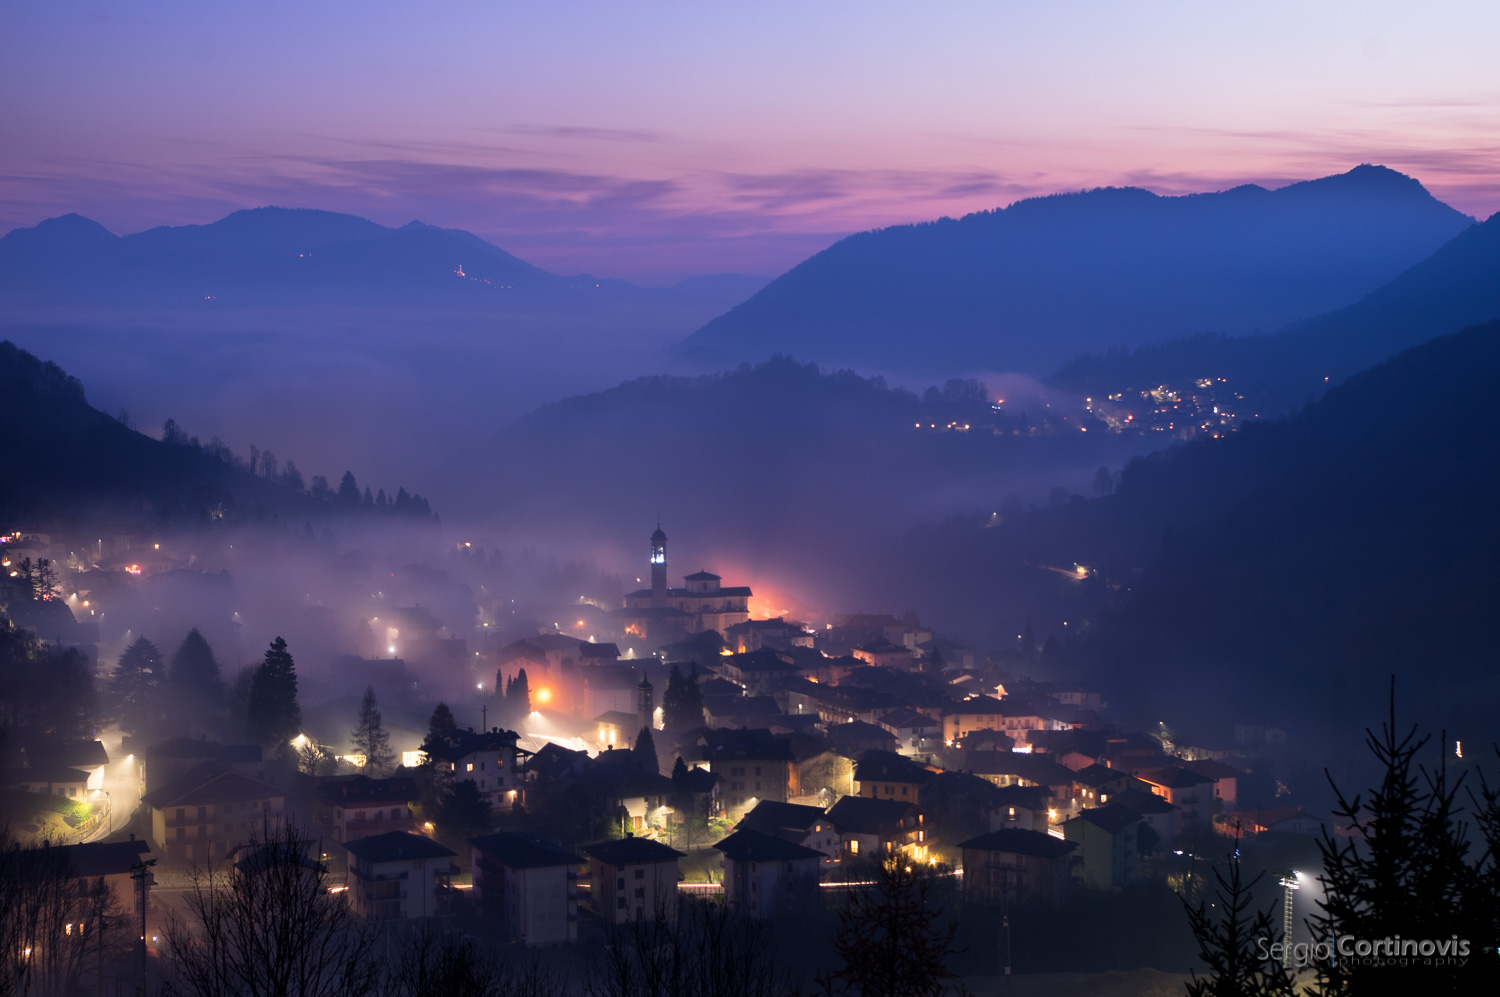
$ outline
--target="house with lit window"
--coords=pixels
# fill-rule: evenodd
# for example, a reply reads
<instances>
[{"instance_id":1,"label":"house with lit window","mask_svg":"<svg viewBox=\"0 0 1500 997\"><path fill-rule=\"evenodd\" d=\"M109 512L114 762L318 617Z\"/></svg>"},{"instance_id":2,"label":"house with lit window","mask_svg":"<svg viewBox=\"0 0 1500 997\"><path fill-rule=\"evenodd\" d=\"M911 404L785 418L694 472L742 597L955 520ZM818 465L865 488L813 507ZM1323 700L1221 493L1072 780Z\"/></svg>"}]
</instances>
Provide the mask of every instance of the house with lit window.
<instances>
[{"instance_id":1,"label":"house with lit window","mask_svg":"<svg viewBox=\"0 0 1500 997\"><path fill-rule=\"evenodd\" d=\"M496 920L505 939L528 945L552 945L577 941L578 870L589 860L527 832L503 831L469 840L473 859L473 902L483 918Z\"/></svg>"},{"instance_id":2,"label":"house with lit window","mask_svg":"<svg viewBox=\"0 0 1500 997\"><path fill-rule=\"evenodd\" d=\"M827 812L827 818L839 834L841 860L850 861L863 860L879 862L888 856L900 854L917 861L927 861L929 849L935 844L927 823L926 812L915 803L898 800L845 796L837 801Z\"/></svg>"},{"instance_id":3,"label":"house with lit window","mask_svg":"<svg viewBox=\"0 0 1500 997\"><path fill-rule=\"evenodd\" d=\"M497 810L508 810L514 805L524 779L523 760L531 754L517 746L519 736L516 732L493 727L489 732L457 731L429 749L438 774L451 781L473 780Z\"/></svg>"},{"instance_id":4,"label":"house with lit window","mask_svg":"<svg viewBox=\"0 0 1500 997\"><path fill-rule=\"evenodd\" d=\"M934 772L918 762L894 752L878 751L866 751L859 757L853 775L857 788L857 795L864 797L919 802L922 789L932 777Z\"/></svg>"},{"instance_id":5,"label":"house with lit window","mask_svg":"<svg viewBox=\"0 0 1500 997\"><path fill-rule=\"evenodd\" d=\"M580 850L589 858L590 904L595 914L609 924L653 918L660 910L670 921L676 917L679 875L678 860L685 854L656 841L638 837L626 838L586 845Z\"/></svg>"},{"instance_id":6,"label":"house with lit window","mask_svg":"<svg viewBox=\"0 0 1500 997\"><path fill-rule=\"evenodd\" d=\"M841 848L841 839L838 831L822 807L762 800L735 825L735 830L751 830L780 837L818 851L823 857L820 867L825 869L838 861Z\"/></svg>"},{"instance_id":7,"label":"house with lit window","mask_svg":"<svg viewBox=\"0 0 1500 997\"><path fill-rule=\"evenodd\" d=\"M748 829L739 829L713 846L723 857L725 899L729 906L753 918L769 917L780 901L793 899L799 890L816 893L823 853L779 836Z\"/></svg>"},{"instance_id":8,"label":"house with lit window","mask_svg":"<svg viewBox=\"0 0 1500 997\"><path fill-rule=\"evenodd\" d=\"M879 717L876 723L897 738L899 753L926 761L941 747L941 723L912 707L903 707Z\"/></svg>"},{"instance_id":9,"label":"house with lit window","mask_svg":"<svg viewBox=\"0 0 1500 997\"><path fill-rule=\"evenodd\" d=\"M1177 766L1169 766L1164 768L1144 770L1137 773L1137 777L1148 785L1151 791L1179 810L1179 819L1184 826L1208 827L1212 817L1214 798L1214 778Z\"/></svg>"},{"instance_id":10,"label":"house with lit window","mask_svg":"<svg viewBox=\"0 0 1500 997\"><path fill-rule=\"evenodd\" d=\"M348 893L352 909L367 921L385 921L432 917L447 913L451 879L457 870L452 861L456 853L428 837L401 831L360 838L343 845L349 854Z\"/></svg>"},{"instance_id":11,"label":"house with lit window","mask_svg":"<svg viewBox=\"0 0 1500 997\"><path fill-rule=\"evenodd\" d=\"M768 728L737 730L706 730L699 736L700 754L699 762L719 777L719 800L727 820L738 820L760 800L786 801L790 769L794 759L788 739L772 735Z\"/></svg>"}]
</instances>

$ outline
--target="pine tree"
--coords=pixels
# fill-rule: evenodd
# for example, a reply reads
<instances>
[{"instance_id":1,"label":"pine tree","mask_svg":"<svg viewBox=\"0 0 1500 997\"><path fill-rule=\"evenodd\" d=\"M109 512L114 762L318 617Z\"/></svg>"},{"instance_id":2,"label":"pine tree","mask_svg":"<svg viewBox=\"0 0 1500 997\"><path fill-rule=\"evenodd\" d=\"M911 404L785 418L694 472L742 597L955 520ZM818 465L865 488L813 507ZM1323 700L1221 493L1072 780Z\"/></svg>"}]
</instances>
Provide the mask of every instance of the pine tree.
<instances>
[{"instance_id":1,"label":"pine tree","mask_svg":"<svg viewBox=\"0 0 1500 997\"><path fill-rule=\"evenodd\" d=\"M172 686L196 700L202 705L217 708L221 705L224 697L224 687L220 675L220 669L211 647L198 629L194 628L190 631L174 654L168 675Z\"/></svg>"},{"instance_id":2,"label":"pine tree","mask_svg":"<svg viewBox=\"0 0 1500 997\"><path fill-rule=\"evenodd\" d=\"M390 749L389 736L383 726L383 717L378 708L376 697L372 686L367 686L361 704L357 725L351 733L351 739L357 752L365 755L365 772L370 775L380 775L386 771L394 756Z\"/></svg>"},{"instance_id":3,"label":"pine tree","mask_svg":"<svg viewBox=\"0 0 1500 997\"><path fill-rule=\"evenodd\" d=\"M255 671L251 680L246 722L248 731L264 744L280 749L287 747L300 731L301 719L297 696L298 685L294 661L283 638L277 636L266 651L263 662Z\"/></svg>"},{"instance_id":4,"label":"pine tree","mask_svg":"<svg viewBox=\"0 0 1500 997\"><path fill-rule=\"evenodd\" d=\"M652 775L660 775L659 760L652 733L649 727L643 727L639 732L633 747L633 757L637 768Z\"/></svg>"},{"instance_id":5,"label":"pine tree","mask_svg":"<svg viewBox=\"0 0 1500 997\"><path fill-rule=\"evenodd\" d=\"M1251 911L1253 889L1263 876L1258 875L1248 883L1243 882L1237 837L1236 846L1229 858L1228 876L1216 869L1216 902L1211 905L1202 900L1194 907L1184 895L1179 894L1208 972L1206 977L1199 977L1196 971L1187 987L1189 997L1267 997L1296 994L1296 986L1292 974L1275 959L1272 947L1283 940L1275 917L1276 903L1263 911Z\"/></svg>"},{"instance_id":6,"label":"pine tree","mask_svg":"<svg viewBox=\"0 0 1500 997\"><path fill-rule=\"evenodd\" d=\"M1495 896L1486 873L1492 860L1483 854L1470 864L1466 827L1457 820L1461 778L1450 782L1446 770L1446 742L1439 747L1438 768L1428 772L1416 759L1429 740L1413 727L1403 736L1397 732L1393 678L1388 717L1379 734L1367 730L1367 745L1382 769L1381 783L1365 796L1347 797L1329 777L1338 802L1333 816L1349 828L1345 841L1335 838L1325 829L1319 841L1324 895L1311 922L1315 942L1336 945L1341 938L1376 942L1383 939L1431 940L1440 943L1463 938L1474 946L1467 959L1449 959L1447 965L1431 965L1375 952L1372 959L1339 959L1318 965L1318 994L1329 995L1384 991L1417 993L1470 992L1495 973Z\"/></svg>"},{"instance_id":7,"label":"pine tree","mask_svg":"<svg viewBox=\"0 0 1500 997\"><path fill-rule=\"evenodd\" d=\"M492 804L488 795L483 793L473 779L464 779L457 782L440 798L435 816L438 829L446 839L461 842L471 837L489 832L492 827Z\"/></svg>"},{"instance_id":8,"label":"pine tree","mask_svg":"<svg viewBox=\"0 0 1500 997\"><path fill-rule=\"evenodd\" d=\"M156 646L144 637L140 637L131 644L121 656L113 674L117 716L120 729L131 736L154 737L161 715L158 690L164 670L162 656Z\"/></svg>"},{"instance_id":9,"label":"pine tree","mask_svg":"<svg viewBox=\"0 0 1500 997\"><path fill-rule=\"evenodd\" d=\"M338 506L346 510L353 510L359 507L361 495L355 478L351 471L345 471L337 491L335 500Z\"/></svg>"},{"instance_id":10,"label":"pine tree","mask_svg":"<svg viewBox=\"0 0 1500 997\"><path fill-rule=\"evenodd\" d=\"M429 722L429 730L424 743L424 751L427 746L449 738L458 732L456 720L450 708L444 702L439 702L434 709Z\"/></svg>"},{"instance_id":11,"label":"pine tree","mask_svg":"<svg viewBox=\"0 0 1500 997\"><path fill-rule=\"evenodd\" d=\"M529 683L525 669L521 668L512 683L508 686L505 701L506 713L514 722L518 723L532 712Z\"/></svg>"},{"instance_id":12,"label":"pine tree","mask_svg":"<svg viewBox=\"0 0 1500 997\"><path fill-rule=\"evenodd\" d=\"M697 666L693 663L690 673L684 674L676 663L671 666L666 687L663 693L662 706L664 728L671 730L686 730L703 725L703 705L702 696L697 684Z\"/></svg>"}]
</instances>

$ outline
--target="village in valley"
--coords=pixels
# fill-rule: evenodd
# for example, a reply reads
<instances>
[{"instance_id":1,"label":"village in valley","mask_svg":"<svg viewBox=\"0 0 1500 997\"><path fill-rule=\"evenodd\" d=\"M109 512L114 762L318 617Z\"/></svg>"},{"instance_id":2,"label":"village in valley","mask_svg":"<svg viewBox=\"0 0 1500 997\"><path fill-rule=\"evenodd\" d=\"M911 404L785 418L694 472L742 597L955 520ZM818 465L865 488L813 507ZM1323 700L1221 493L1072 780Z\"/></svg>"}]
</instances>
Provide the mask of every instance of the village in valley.
<instances>
[{"instance_id":1,"label":"village in valley","mask_svg":"<svg viewBox=\"0 0 1500 997\"><path fill-rule=\"evenodd\" d=\"M457 921L499 944L549 947L597 944L612 926L647 920L687 898L714 897L751 920L782 917L814 895L867 886L886 861L926 869L967 921L1001 918L1008 940L985 954L985 973L1011 968L1009 931L1132 889L1183 890L1226 850L1272 841L1272 851L1307 854L1330 818L1302 807L1275 774L1288 757L1290 733L1267 723L1241 723L1214 742L1178 741L1166 719L1149 731L1119 727L1098 689L1042 675L1057 643L1025 632L1015 647L976 649L925 628L914 614L840 613L818 622L751 617L752 588L699 569L672 585L667 536L659 525L642 551L649 571L612 606L589 596L552 609L552 623L519 632L496 598L465 619L380 591L383 610L349 632L362 642L297 690L298 648L280 639L238 680L204 670L214 653L195 628L173 655L128 632L115 662L99 652L101 607L171 583L216 584L201 553L172 556L173 545L118 537L120 551L69 552L37 600L12 600L12 616L94 670L101 696L116 702L109 727L24 742L3 779L12 806L42 798L72 809L58 830L81 874L104 876L157 942L204 869L235 864L287 827L301 829L354 914L372 924ZM6 564L24 580L58 559L50 536L20 532L6 539ZM470 540L449 552L462 563L486 563ZM333 627L334 611L310 606L308 612Z\"/></svg>"}]
</instances>

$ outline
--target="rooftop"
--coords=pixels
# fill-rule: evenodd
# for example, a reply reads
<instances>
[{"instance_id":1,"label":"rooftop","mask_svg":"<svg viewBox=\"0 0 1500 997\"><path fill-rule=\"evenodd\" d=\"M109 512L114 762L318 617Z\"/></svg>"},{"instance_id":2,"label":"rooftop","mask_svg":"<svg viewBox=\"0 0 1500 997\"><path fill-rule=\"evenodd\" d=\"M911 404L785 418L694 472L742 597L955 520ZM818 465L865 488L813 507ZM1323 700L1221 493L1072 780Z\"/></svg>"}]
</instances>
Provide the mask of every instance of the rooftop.
<instances>
[{"instance_id":1,"label":"rooftop","mask_svg":"<svg viewBox=\"0 0 1500 997\"><path fill-rule=\"evenodd\" d=\"M713 846L731 860L741 862L795 861L808 859L821 860L823 856L821 852L778 836L750 829L742 829L733 833Z\"/></svg>"},{"instance_id":2,"label":"rooftop","mask_svg":"<svg viewBox=\"0 0 1500 997\"><path fill-rule=\"evenodd\" d=\"M365 862L378 863L401 861L412 861L433 858L453 857L457 853L430 838L402 831L397 831L358 839L348 842L345 846L349 853Z\"/></svg>"},{"instance_id":3,"label":"rooftop","mask_svg":"<svg viewBox=\"0 0 1500 997\"><path fill-rule=\"evenodd\" d=\"M893 834L900 830L900 823L916 806L911 802L849 796L843 796L827 813L828 819L842 831L881 835Z\"/></svg>"},{"instance_id":4,"label":"rooftop","mask_svg":"<svg viewBox=\"0 0 1500 997\"><path fill-rule=\"evenodd\" d=\"M286 791L271 784L234 771L222 762L208 761L199 764L175 780L146 794L141 800L148 806L157 809L164 809L175 806L200 806L231 802L245 802L285 797Z\"/></svg>"},{"instance_id":5,"label":"rooftop","mask_svg":"<svg viewBox=\"0 0 1500 997\"><path fill-rule=\"evenodd\" d=\"M616 867L631 865L675 861L685 854L648 838L629 837L617 840L600 842L582 846L581 851L609 866Z\"/></svg>"},{"instance_id":6,"label":"rooftop","mask_svg":"<svg viewBox=\"0 0 1500 997\"><path fill-rule=\"evenodd\" d=\"M492 857L511 868L537 868L564 865L582 865L586 860L570 851L529 833L510 831L502 831L488 835L469 839L469 843L475 850Z\"/></svg>"},{"instance_id":7,"label":"rooftop","mask_svg":"<svg viewBox=\"0 0 1500 997\"><path fill-rule=\"evenodd\" d=\"M1094 825L1111 834L1116 834L1141 822L1142 818L1141 814L1125 806L1118 804L1111 804L1105 807L1085 809L1076 817L1068 821L1084 821Z\"/></svg>"},{"instance_id":8,"label":"rooftop","mask_svg":"<svg viewBox=\"0 0 1500 997\"><path fill-rule=\"evenodd\" d=\"M1076 848L1076 844L1041 832L1025 829L1003 829L987 833L960 843L958 847L965 850L979 850L1054 859L1068 855Z\"/></svg>"}]
</instances>

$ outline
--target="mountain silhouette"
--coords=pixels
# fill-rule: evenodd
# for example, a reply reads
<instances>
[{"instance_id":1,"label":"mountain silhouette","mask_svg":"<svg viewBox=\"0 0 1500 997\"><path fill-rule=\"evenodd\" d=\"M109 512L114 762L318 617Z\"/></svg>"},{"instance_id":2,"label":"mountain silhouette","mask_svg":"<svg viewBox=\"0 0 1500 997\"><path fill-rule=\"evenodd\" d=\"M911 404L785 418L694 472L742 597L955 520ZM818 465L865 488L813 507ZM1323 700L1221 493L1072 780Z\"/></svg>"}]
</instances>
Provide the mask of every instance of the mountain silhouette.
<instances>
[{"instance_id":1,"label":"mountain silhouette","mask_svg":"<svg viewBox=\"0 0 1500 997\"><path fill-rule=\"evenodd\" d=\"M1467 228L1432 254L1352 305L1294 324L1274 335L1246 337L1204 336L1126 351L1077 358L1048 379L1050 383L1083 396L1182 382L1201 377L1229 377L1263 415L1290 410L1344 378L1417 344L1500 316L1500 218L1500 214Z\"/></svg>"},{"instance_id":2,"label":"mountain silhouette","mask_svg":"<svg viewBox=\"0 0 1500 997\"><path fill-rule=\"evenodd\" d=\"M586 275L567 277L546 272L467 232L413 222L395 229L354 216L317 210L265 207L235 212L209 225L163 226L120 238L96 223L75 214L47 220L30 229L16 229L0 239L0 294L21 305L60 305L178 307L216 302L215 306L357 304L480 309L506 306L508 299L535 300L649 291L621 281L602 281Z\"/></svg>"},{"instance_id":3,"label":"mountain silhouette","mask_svg":"<svg viewBox=\"0 0 1500 997\"><path fill-rule=\"evenodd\" d=\"M894 563L934 607L934 623L959 625L975 636L1010 640L1028 618L1062 638L1073 632L1071 664L1107 686L1113 703L1127 712L1183 708L1205 737L1234 721L1259 718L1329 733L1355 731L1383 706L1385 676L1396 674L1405 698L1425 704L1459 736L1487 743L1500 729L1493 719L1500 698L1487 619L1500 589L1491 566L1500 555L1500 450L1490 425L1494 383L1500 376L1500 321L1432 340L1351 377L1294 417L1253 425L1224 439L1203 439L1133 461L1123 469L1113 495L1031 511L1000 525L958 520L915 531ZM1096 571L1087 584L1062 583L1037 566L1078 563Z\"/></svg>"},{"instance_id":4,"label":"mountain silhouette","mask_svg":"<svg viewBox=\"0 0 1500 997\"><path fill-rule=\"evenodd\" d=\"M1270 331L1357 300L1431 253L1474 221L1435 199L1416 180L1383 167L1364 165L1347 173L1270 190L1250 184L1211 194L1168 197L1133 188L1109 188L1024 200L1003 209L922 224L898 226L851 236L797 266L683 341L683 359L718 365L793 351L806 359L886 371L957 374L1004 369L1044 375L1079 353L1152 343L1203 333L1242 334Z\"/></svg>"}]
</instances>

